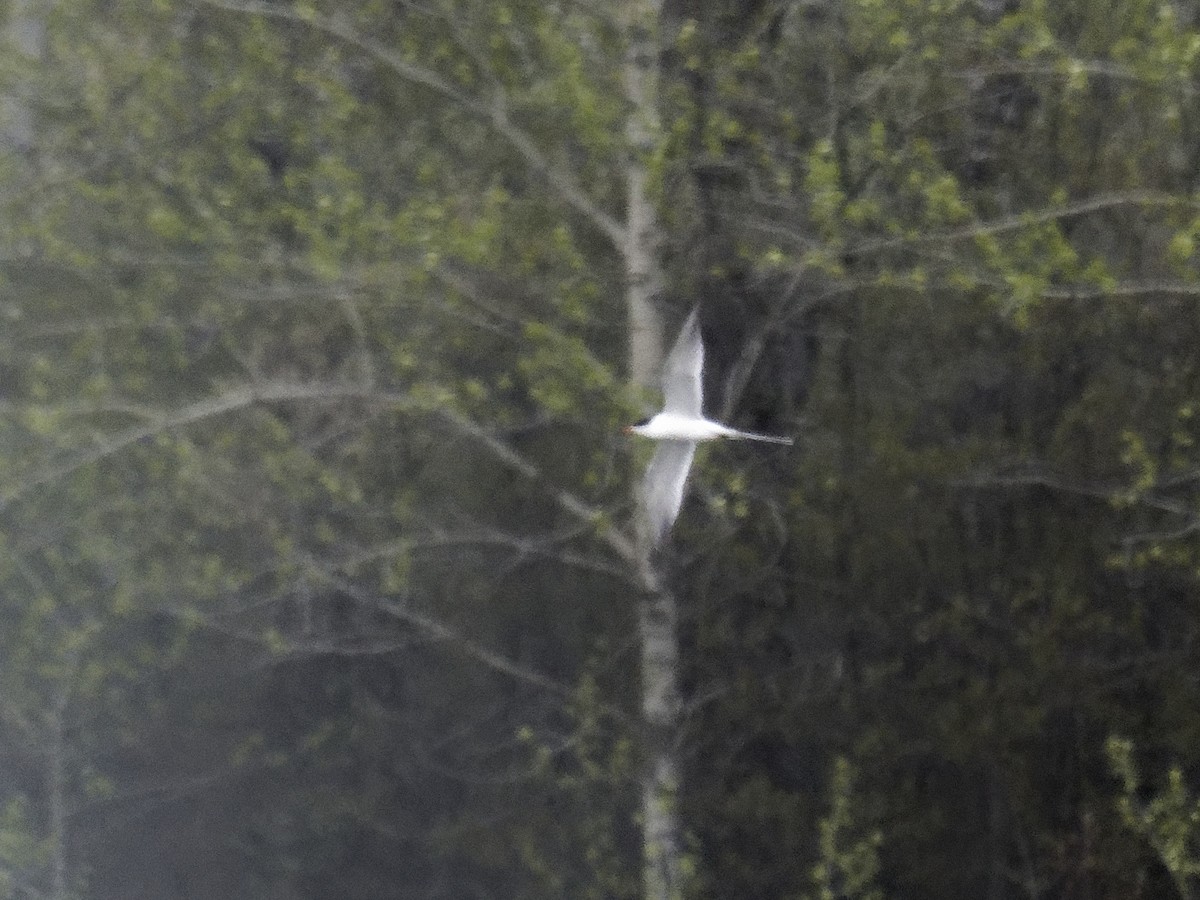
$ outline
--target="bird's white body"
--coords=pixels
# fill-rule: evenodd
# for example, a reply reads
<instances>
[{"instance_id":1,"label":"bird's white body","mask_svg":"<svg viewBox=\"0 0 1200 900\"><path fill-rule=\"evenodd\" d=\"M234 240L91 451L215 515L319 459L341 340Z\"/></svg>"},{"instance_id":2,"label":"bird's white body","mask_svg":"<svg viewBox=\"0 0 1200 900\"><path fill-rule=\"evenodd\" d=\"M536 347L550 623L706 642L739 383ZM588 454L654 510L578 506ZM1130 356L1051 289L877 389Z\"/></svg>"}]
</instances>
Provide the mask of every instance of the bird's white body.
<instances>
[{"instance_id":1,"label":"bird's white body","mask_svg":"<svg viewBox=\"0 0 1200 900\"><path fill-rule=\"evenodd\" d=\"M663 374L664 410L653 417L627 428L627 432L659 441L660 445L647 469L642 487L643 508L652 544L659 544L670 529L681 507L687 477L698 442L721 438L791 444L791 439L741 431L707 419L702 415L702 387L703 345L696 312L694 309L686 321L666 362Z\"/></svg>"},{"instance_id":2,"label":"bird's white body","mask_svg":"<svg viewBox=\"0 0 1200 900\"><path fill-rule=\"evenodd\" d=\"M681 440L697 442L721 438L751 440L784 444L792 444L791 438L770 436L740 431L702 417L695 417L664 411L649 419L645 424L632 426L630 432L645 437L658 440Z\"/></svg>"}]
</instances>

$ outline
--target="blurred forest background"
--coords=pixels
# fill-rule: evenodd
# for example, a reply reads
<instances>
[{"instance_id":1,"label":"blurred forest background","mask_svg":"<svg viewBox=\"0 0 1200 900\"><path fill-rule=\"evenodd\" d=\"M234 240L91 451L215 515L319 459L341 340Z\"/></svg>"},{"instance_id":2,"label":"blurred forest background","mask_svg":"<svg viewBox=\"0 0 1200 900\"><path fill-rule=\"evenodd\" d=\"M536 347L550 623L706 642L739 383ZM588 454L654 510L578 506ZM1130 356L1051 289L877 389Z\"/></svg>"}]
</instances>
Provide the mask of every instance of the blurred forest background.
<instances>
[{"instance_id":1,"label":"blurred forest background","mask_svg":"<svg viewBox=\"0 0 1200 900\"><path fill-rule=\"evenodd\" d=\"M628 275L643 217L663 279L653 298L661 346L698 301L709 351L708 411L741 427L795 435L793 450L732 445L703 451L661 572L678 603L679 703L667 750L679 764L680 898L1115 898L1200 897L1200 157L1200 26L1196 4L1170 0L263 0L7 0L0 84L0 898L647 898L638 603L645 587L621 552L648 448L619 434L657 400L636 370ZM630 66L655 74L639 95Z\"/></svg>"}]
</instances>

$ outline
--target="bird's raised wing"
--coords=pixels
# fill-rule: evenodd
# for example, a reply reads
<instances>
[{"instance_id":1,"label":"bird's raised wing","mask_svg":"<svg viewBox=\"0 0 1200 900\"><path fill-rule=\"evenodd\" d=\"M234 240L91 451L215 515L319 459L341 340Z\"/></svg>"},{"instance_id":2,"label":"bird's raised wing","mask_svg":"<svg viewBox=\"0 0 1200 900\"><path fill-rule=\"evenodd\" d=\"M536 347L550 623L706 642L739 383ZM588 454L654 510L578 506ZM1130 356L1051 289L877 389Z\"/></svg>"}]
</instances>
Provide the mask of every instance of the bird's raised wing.
<instances>
[{"instance_id":1,"label":"bird's raised wing","mask_svg":"<svg viewBox=\"0 0 1200 900\"><path fill-rule=\"evenodd\" d=\"M658 443L657 449L645 473L642 488L642 496L647 524L652 545L658 546L669 531L681 508L686 481L696 447L695 441L673 440L663 440Z\"/></svg>"},{"instance_id":2,"label":"bird's raised wing","mask_svg":"<svg viewBox=\"0 0 1200 900\"><path fill-rule=\"evenodd\" d=\"M694 308L685 322L664 366L663 375L664 411L694 417L702 417L702 387L703 345L698 319L698 310Z\"/></svg>"}]
</instances>

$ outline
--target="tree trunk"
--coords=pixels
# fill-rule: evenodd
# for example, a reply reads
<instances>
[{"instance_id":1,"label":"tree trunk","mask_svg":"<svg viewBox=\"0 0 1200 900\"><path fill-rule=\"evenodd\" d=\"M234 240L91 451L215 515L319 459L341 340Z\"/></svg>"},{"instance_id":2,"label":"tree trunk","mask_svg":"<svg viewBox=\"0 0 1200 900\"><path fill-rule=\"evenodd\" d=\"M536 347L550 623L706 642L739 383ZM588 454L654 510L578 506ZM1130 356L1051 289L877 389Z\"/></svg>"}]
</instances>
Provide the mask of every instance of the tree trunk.
<instances>
[{"instance_id":1,"label":"tree trunk","mask_svg":"<svg viewBox=\"0 0 1200 900\"><path fill-rule=\"evenodd\" d=\"M638 551L643 594L638 604L641 648L642 709L645 743L642 795L644 880L642 893L647 900L668 900L682 896L682 851L678 815L679 769L675 741L679 712L678 607L655 566L649 529L638 524ZM628 313L631 380L639 387L655 387L663 358L662 324L656 305L665 282L660 261L661 225L655 204L649 194L650 168L660 134L658 107L660 4L657 0L627 0L625 24L627 41L624 80L630 111L625 132L628 141L626 230L623 250Z\"/></svg>"},{"instance_id":2,"label":"tree trunk","mask_svg":"<svg viewBox=\"0 0 1200 900\"><path fill-rule=\"evenodd\" d=\"M642 791L644 882L644 897L648 900L673 900L682 896L682 852L678 814L679 772L675 739L679 709L678 680L677 604L673 595L664 589L648 558L642 571L646 590L639 605L639 622L642 652L642 705L645 740L645 754Z\"/></svg>"},{"instance_id":3,"label":"tree trunk","mask_svg":"<svg viewBox=\"0 0 1200 900\"><path fill-rule=\"evenodd\" d=\"M44 51L46 6L37 6L30 0L15 0L10 4L4 26L4 48L6 52L15 53L24 64L39 60ZM18 94L6 94L0 100L0 110L3 114L3 125L0 129L0 147L10 151L27 152L33 148L35 135L34 114L25 96Z\"/></svg>"}]
</instances>

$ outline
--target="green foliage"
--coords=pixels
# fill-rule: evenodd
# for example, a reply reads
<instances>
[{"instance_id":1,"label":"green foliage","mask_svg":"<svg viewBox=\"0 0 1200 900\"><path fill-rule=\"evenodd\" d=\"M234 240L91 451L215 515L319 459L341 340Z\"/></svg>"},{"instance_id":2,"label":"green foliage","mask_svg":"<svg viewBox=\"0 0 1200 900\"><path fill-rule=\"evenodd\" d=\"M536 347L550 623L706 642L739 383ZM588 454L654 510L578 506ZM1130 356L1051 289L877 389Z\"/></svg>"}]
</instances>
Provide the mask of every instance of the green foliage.
<instances>
[{"instance_id":1,"label":"green foliage","mask_svg":"<svg viewBox=\"0 0 1200 900\"><path fill-rule=\"evenodd\" d=\"M47 895L63 846L50 835L46 784L54 739L65 753L69 888L96 896L175 895L184 871L190 896L638 896L639 879L636 589L609 543L628 523L631 451L615 434L637 403L624 392L623 246L603 224L623 217L626 170L625 4L311 2L297 5L117 0L49 7L44 64L5 54L0 82L37 120L35 147L0 157L0 615L1 894ZM655 24L663 129L650 155L671 306L705 305L712 412L799 438L796 452L714 447L700 463L676 535L686 713L678 736L691 893L718 896L920 896L1135 895L1158 878L1132 828L1186 892L1193 878L1195 803L1184 782L1197 765L1197 391L1195 147L1200 145L1200 36L1189 8L1141 0L1016 4L856 0L840 4L709 4ZM1116 728L1150 757L1179 760L1145 801L1127 744L1103 742Z\"/></svg>"},{"instance_id":2,"label":"green foliage","mask_svg":"<svg viewBox=\"0 0 1200 900\"><path fill-rule=\"evenodd\" d=\"M45 863L46 855L33 836L38 831L31 821L26 802L19 797L8 801L0 815L0 897L15 898L23 896L26 890L28 873L35 872Z\"/></svg>"},{"instance_id":3,"label":"green foliage","mask_svg":"<svg viewBox=\"0 0 1200 900\"><path fill-rule=\"evenodd\" d=\"M819 861L812 873L818 890L814 896L820 900L853 900L882 900L883 894L877 885L880 864L877 852L883 836L878 830L863 833L854 797L855 773L853 767L845 758L840 757L835 760L830 787L830 812L819 823Z\"/></svg>"},{"instance_id":4,"label":"green foliage","mask_svg":"<svg viewBox=\"0 0 1200 900\"><path fill-rule=\"evenodd\" d=\"M590 674L583 677L568 709L573 721L569 739L553 745L539 739L533 731L525 728L519 736L533 752L535 771L553 785L557 800L551 808L561 817L555 830L532 816L513 835L521 863L537 878L541 895L550 896L567 892L582 898L633 898L639 896L639 881L627 863L638 790L638 756L634 743L606 709L599 685Z\"/></svg>"},{"instance_id":5,"label":"green foliage","mask_svg":"<svg viewBox=\"0 0 1200 900\"><path fill-rule=\"evenodd\" d=\"M1167 772L1166 783L1147 799L1143 801L1143 787L1134 759L1134 745L1129 739L1110 737L1106 744L1107 754L1114 773L1121 782L1122 793L1116 801L1123 823L1150 846L1172 877L1180 897L1187 898L1196 896L1195 878L1200 875L1200 800L1194 799L1185 784L1182 770L1173 764Z\"/></svg>"}]
</instances>

